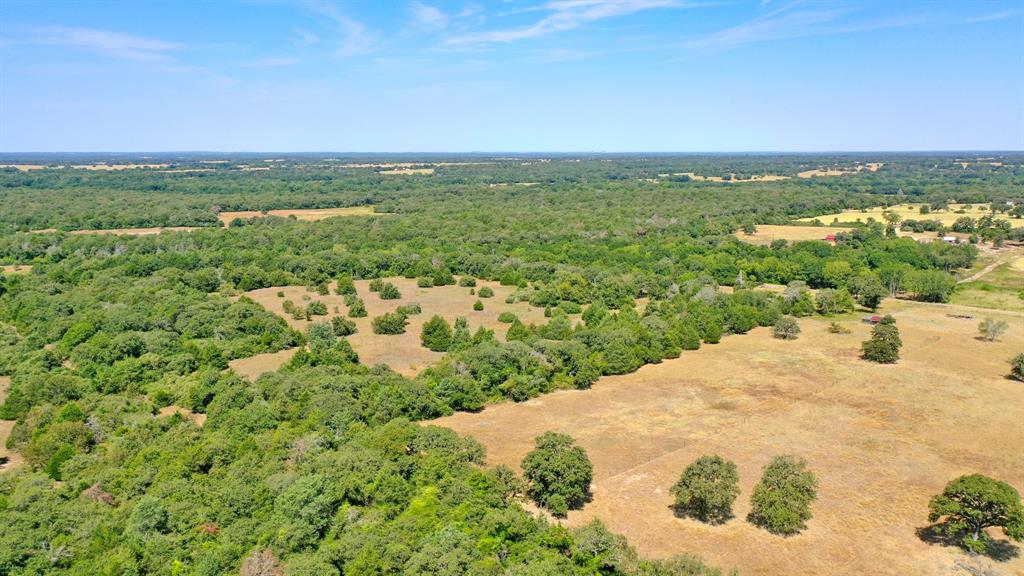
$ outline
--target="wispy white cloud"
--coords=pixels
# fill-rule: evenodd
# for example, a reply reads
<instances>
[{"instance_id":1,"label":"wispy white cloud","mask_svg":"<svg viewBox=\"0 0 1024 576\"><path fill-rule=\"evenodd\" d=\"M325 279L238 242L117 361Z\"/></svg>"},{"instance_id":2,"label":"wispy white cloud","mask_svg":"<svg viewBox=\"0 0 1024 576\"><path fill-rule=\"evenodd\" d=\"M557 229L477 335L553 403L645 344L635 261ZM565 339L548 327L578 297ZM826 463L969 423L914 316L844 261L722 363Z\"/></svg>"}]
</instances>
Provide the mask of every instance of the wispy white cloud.
<instances>
[{"instance_id":1,"label":"wispy white cloud","mask_svg":"<svg viewBox=\"0 0 1024 576\"><path fill-rule=\"evenodd\" d=\"M302 28L296 28L294 31L297 37L298 43L303 46L309 46L317 43L321 40L317 35Z\"/></svg>"},{"instance_id":2,"label":"wispy white cloud","mask_svg":"<svg viewBox=\"0 0 1024 576\"><path fill-rule=\"evenodd\" d=\"M1024 11L1018 11L1006 11L976 16L968 18L965 22L968 23L977 23L1002 20L1024 15Z\"/></svg>"},{"instance_id":3,"label":"wispy white cloud","mask_svg":"<svg viewBox=\"0 0 1024 576\"><path fill-rule=\"evenodd\" d=\"M557 32L572 30L593 22L609 18L627 15L651 9L678 6L679 2L672 0L552 0L544 4L524 11L547 11L552 13L532 24L524 26L479 32L452 37L446 40L446 44L457 45L496 43L504 43L543 36Z\"/></svg>"},{"instance_id":4,"label":"wispy white cloud","mask_svg":"<svg viewBox=\"0 0 1024 576\"><path fill-rule=\"evenodd\" d=\"M414 25L421 28L440 30L447 28L450 21L450 17L439 8L417 1L410 4L408 8Z\"/></svg>"},{"instance_id":5,"label":"wispy white cloud","mask_svg":"<svg viewBox=\"0 0 1024 576\"><path fill-rule=\"evenodd\" d=\"M81 27L47 26L32 29L30 35L23 38L6 39L6 45L28 44L33 45L68 46L94 52L113 58L138 61L165 61L171 59L171 53L182 48L182 44L112 31Z\"/></svg>"},{"instance_id":6,"label":"wispy white cloud","mask_svg":"<svg viewBox=\"0 0 1024 576\"><path fill-rule=\"evenodd\" d=\"M803 8L799 3L779 8L738 25L685 41L682 46L691 50L716 51L727 50L751 44L808 37L842 34L908 26L927 22L927 18L922 16L900 16L881 19L853 20L848 17L855 13L856 9L848 6L814 7Z\"/></svg>"},{"instance_id":7,"label":"wispy white cloud","mask_svg":"<svg viewBox=\"0 0 1024 576\"><path fill-rule=\"evenodd\" d=\"M379 47L379 35L375 32L370 30L362 23L342 12L333 4L329 2L309 1L304 4L312 11L325 19L327 23L339 36L338 43L334 51L334 57L344 58L372 53Z\"/></svg>"}]
</instances>

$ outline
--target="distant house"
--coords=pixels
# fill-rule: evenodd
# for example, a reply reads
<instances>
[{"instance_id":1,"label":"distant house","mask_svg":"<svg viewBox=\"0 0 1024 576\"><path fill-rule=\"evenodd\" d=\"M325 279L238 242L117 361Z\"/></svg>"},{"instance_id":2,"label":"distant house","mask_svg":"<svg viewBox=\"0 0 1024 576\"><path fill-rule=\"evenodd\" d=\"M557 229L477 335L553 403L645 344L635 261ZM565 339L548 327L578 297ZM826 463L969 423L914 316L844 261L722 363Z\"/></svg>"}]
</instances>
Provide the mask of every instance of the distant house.
<instances>
[{"instance_id":1,"label":"distant house","mask_svg":"<svg viewBox=\"0 0 1024 576\"><path fill-rule=\"evenodd\" d=\"M824 241L834 242L832 243L836 242L836 235L834 234L829 234L824 237Z\"/></svg>"},{"instance_id":2,"label":"distant house","mask_svg":"<svg viewBox=\"0 0 1024 576\"><path fill-rule=\"evenodd\" d=\"M880 323L882 320L882 316L876 315L871 315L869 316L865 316L862 321L865 323L874 325Z\"/></svg>"},{"instance_id":3,"label":"distant house","mask_svg":"<svg viewBox=\"0 0 1024 576\"><path fill-rule=\"evenodd\" d=\"M941 238L942 241L948 244L957 244L961 241L958 237L952 236L945 236Z\"/></svg>"}]
</instances>

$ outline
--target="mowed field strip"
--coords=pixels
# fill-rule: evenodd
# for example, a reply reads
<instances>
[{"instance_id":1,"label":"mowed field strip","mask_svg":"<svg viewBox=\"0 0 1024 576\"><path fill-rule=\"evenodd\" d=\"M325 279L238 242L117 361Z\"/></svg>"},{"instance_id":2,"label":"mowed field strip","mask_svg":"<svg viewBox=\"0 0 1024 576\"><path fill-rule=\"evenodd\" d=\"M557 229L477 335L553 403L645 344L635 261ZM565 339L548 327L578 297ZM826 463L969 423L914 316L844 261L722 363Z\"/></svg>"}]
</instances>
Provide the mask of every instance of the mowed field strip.
<instances>
[{"instance_id":1,"label":"mowed field strip","mask_svg":"<svg viewBox=\"0 0 1024 576\"><path fill-rule=\"evenodd\" d=\"M737 231L734 236L743 241L757 245L769 245L773 240L783 239L791 242L813 240L824 240L826 236L851 231L853 228L816 226L782 225L758 225L755 233L749 235L741 231Z\"/></svg>"},{"instance_id":2,"label":"mowed field strip","mask_svg":"<svg viewBox=\"0 0 1024 576\"><path fill-rule=\"evenodd\" d=\"M948 210L934 211L927 214L920 214L920 208L923 204L905 204L888 207L875 207L865 210L847 210L843 212L799 219L798 221L812 222L818 220L827 225L837 220L841 223L854 222L858 221L867 222L869 217L884 223L883 212L890 211L897 214L904 220L938 220L945 226L950 226L958 219L966 216L976 220L982 216L992 214L987 204L973 204L969 209L959 204L950 204ZM1009 218L1004 214L997 214L993 218L1006 220ZM964 213L957 213L958 210L964 210ZM1019 225L1020 221L1014 225Z\"/></svg>"},{"instance_id":3,"label":"mowed field strip","mask_svg":"<svg viewBox=\"0 0 1024 576\"><path fill-rule=\"evenodd\" d=\"M993 568L992 574L1024 574L1024 556L998 562L982 557L971 559L959 549L924 542L916 532L927 525L927 503L952 477L975 472L999 478L1024 491L1024 384L1008 379L1008 358L1024 349L1024 315L953 306L888 300L882 312L895 315L905 347L897 365L878 365L859 359L859 347L871 328L855 319L844 322L852 334L829 334L827 319L800 319L803 332L797 341L774 340L764 327L641 370L632 374L602 378L588 391L559 391L520 404L502 403L476 413L460 413L431 422L479 439L487 448L488 465L504 464L517 468L539 434L552 430L572 435L587 451L595 466L592 501L568 516L568 525L579 525L598 517L645 554L661 558L680 553L700 554L711 563L758 575L911 575L954 574L956 560ZM751 492L764 466L777 453L805 457L821 485L807 530L793 538L774 536L745 522ZM737 462L742 492L734 509L735 517L724 525L710 526L673 515L669 490L687 464L704 454L716 454ZM1007 320L1011 327L999 343L976 340L979 319L990 316Z\"/></svg>"},{"instance_id":4,"label":"mowed field strip","mask_svg":"<svg viewBox=\"0 0 1024 576\"><path fill-rule=\"evenodd\" d=\"M480 299L484 306L483 311L474 311L472 307L478 296L470 294L470 288L457 286L417 287L416 279L386 278L401 291L402 299L382 300L378 293L369 291L369 280L359 280L355 282L358 295L363 299L368 313L367 317L353 319L359 331L347 338L365 365L386 364L401 375L412 376L443 357L443 353L433 352L421 345L420 334L423 324L437 313L453 324L458 316L466 317L471 333L481 326L495 331L495 336L503 342L508 325L498 321L498 315L506 310L512 312L525 324L546 322L543 309L521 302L506 304L505 299L517 288L489 281L477 281L476 292L485 285L493 289L494 297ZM348 316L343 296L332 293L336 284L330 283L331 295L319 295L299 286L265 288L244 293L268 310L281 316L294 328L304 331L314 322L328 320L336 315ZM403 335L377 335L372 332L371 319L387 312L394 312L399 306L420 303L422 314L408 316L409 323ZM230 365L239 373L252 377L275 369L290 358L295 350L290 350L233 361ZM312 321L297 319L284 312L283 302L289 300L302 307L314 300L324 301L328 310L328 316L315 316ZM283 291L283 297L276 296Z\"/></svg>"}]
</instances>

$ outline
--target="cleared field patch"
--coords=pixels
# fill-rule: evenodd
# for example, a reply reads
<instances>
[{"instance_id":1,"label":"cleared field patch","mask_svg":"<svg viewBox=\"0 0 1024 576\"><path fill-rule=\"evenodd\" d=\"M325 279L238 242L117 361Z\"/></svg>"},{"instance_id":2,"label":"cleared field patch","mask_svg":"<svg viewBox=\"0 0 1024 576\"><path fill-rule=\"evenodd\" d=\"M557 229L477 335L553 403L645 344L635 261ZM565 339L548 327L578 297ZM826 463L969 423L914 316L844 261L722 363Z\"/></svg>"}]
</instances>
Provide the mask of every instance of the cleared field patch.
<instances>
[{"instance_id":1,"label":"cleared field patch","mask_svg":"<svg viewBox=\"0 0 1024 576\"><path fill-rule=\"evenodd\" d=\"M508 325L498 321L498 315L504 311L511 311L525 324L546 322L543 309L521 302L506 304L503 300L515 291L515 287L503 286L496 282L478 281L476 290L488 285L494 292L494 297L481 299L484 304L484 311L473 311L473 304L479 297L470 293L470 288L454 286L423 288L417 287L415 279L399 278L388 278L401 292L403 298L395 300L382 300L378 294L369 290L369 280L355 281L358 294L363 300L368 313L367 317L353 319L359 332L347 338L365 365L386 364L397 372L407 376L413 376L426 367L443 357L443 353L433 352L422 346L420 336L423 324L434 315L440 315L453 324L458 317L466 317L471 332L482 326L495 331L496 336L503 341ZM334 294L332 282L330 295L320 295L298 286L268 288L246 292L248 296L268 310L281 316L293 327L305 331L313 321L297 319L284 312L283 301L290 300L298 306L304 306L314 299L327 305L328 315L314 317L313 322L347 314L347 307L342 296ZM371 323L373 318L402 306L417 303L422 307L422 314L408 316L409 323L403 335L378 335L373 333ZM268 362L283 363L287 359L267 358ZM240 364L243 370L251 370L246 364ZM234 361L242 363L250 359Z\"/></svg>"},{"instance_id":2,"label":"cleared field patch","mask_svg":"<svg viewBox=\"0 0 1024 576\"><path fill-rule=\"evenodd\" d=\"M171 416L175 414L179 414L184 418L190 420L199 427L203 426L207 418L207 415L203 413L196 413L187 408L172 405L161 408L156 415L159 418Z\"/></svg>"},{"instance_id":3,"label":"cleared field patch","mask_svg":"<svg viewBox=\"0 0 1024 576\"><path fill-rule=\"evenodd\" d=\"M593 500L566 520L576 526L598 517L647 555L662 557L684 552L698 554L717 566L737 566L743 574L773 575L870 574L877 575L954 574L953 562L994 567L993 575L1024 573L1024 555L1001 562L967 556L961 550L922 541L915 531L927 525L927 503L952 477L979 471L1024 489L1024 398L1022 384L1007 379L1007 359L1024 348L1024 315L992 314L1010 321L1011 328L999 343L976 341L977 319L957 319L949 315L977 315L977 309L888 300L883 311L895 315L905 344L901 362L890 367L859 360L859 343L866 338L870 327L857 321L845 321L852 334L827 333L828 319L801 319L801 338L793 343L772 339L767 329L758 329L627 375L602 378L588 391L560 391L519 404L505 403L432 421L480 440L487 448L489 465L504 464L517 468L536 437L548 429L570 434L586 449L595 466ZM777 453L802 456L819 478L819 494L806 532L790 538L776 537L745 522L751 492L763 466ZM718 527L674 516L669 489L689 463L703 454L718 454L738 463L741 491L732 520Z\"/></svg>"},{"instance_id":4,"label":"cleared field patch","mask_svg":"<svg viewBox=\"0 0 1024 576\"><path fill-rule=\"evenodd\" d=\"M781 239L789 241L824 240L827 235L832 235L843 232L849 232L852 228L813 226L765 225L758 225L755 233L750 235L738 230L734 235L741 240L756 245L769 245L772 241Z\"/></svg>"},{"instance_id":5,"label":"cleared field patch","mask_svg":"<svg viewBox=\"0 0 1024 576\"><path fill-rule=\"evenodd\" d=\"M1010 263L1001 263L994 266L990 265L975 275L977 279L960 284L950 298L953 303L994 309L1024 312L1024 301L1021 297L1024 292L1024 270L1016 268ZM1024 325L1024 319L1019 321ZM1020 260L1016 258L1015 263Z\"/></svg>"},{"instance_id":6,"label":"cleared field patch","mask_svg":"<svg viewBox=\"0 0 1024 576\"><path fill-rule=\"evenodd\" d=\"M182 226L184 227L161 227L139 228L106 229L90 230L76 230L68 233L75 235L107 235L130 236L138 236L157 235L163 232L169 232L192 231L197 229L197 227Z\"/></svg>"},{"instance_id":7,"label":"cleared field patch","mask_svg":"<svg viewBox=\"0 0 1024 576\"><path fill-rule=\"evenodd\" d=\"M790 179L790 176L778 175L755 175L745 178L738 178L734 175L728 179L721 176L707 176L701 175L691 172L684 172L680 173L674 173L670 176L686 176L695 181L701 181L725 183L738 183L753 182L778 181ZM670 174L660 174L661 177L668 177Z\"/></svg>"},{"instance_id":8,"label":"cleared field patch","mask_svg":"<svg viewBox=\"0 0 1024 576\"><path fill-rule=\"evenodd\" d=\"M271 210L266 212L256 211L235 211L219 212L218 218L224 226L228 226L235 218L244 219L271 216L288 217L292 216L301 221L316 221L337 216L366 216L378 214L374 210L373 206L358 206L335 208L309 209L293 209Z\"/></svg>"},{"instance_id":9,"label":"cleared field patch","mask_svg":"<svg viewBox=\"0 0 1024 576\"><path fill-rule=\"evenodd\" d=\"M867 222L868 218L872 218L876 221L884 222L883 212L888 211L896 213L904 220L937 220L946 226L951 226L957 219L965 216L976 219L987 214L991 214L986 205L973 205L969 208L956 204L951 204L949 210L933 211L927 214L920 214L920 208L923 204L904 204L888 207L875 207L864 210L849 210L839 213L799 219L808 222L818 220L827 225L838 219L839 223L856 222ZM996 215L996 219L1008 219L1005 215ZM963 209L963 213L956 212Z\"/></svg>"},{"instance_id":10,"label":"cleared field patch","mask_svg":"<svg viewBox=\"0 0 1024 576\"><path fill-rule=\"evenodd\" d=\"M5 274L26 274L31 272L33 267L31 265L19 264L14 264L12 265L0 265L0 273Z\"/></svg>"},{"instance_id":11,"label":"cleared field patch","mask_svg":"<svg viewBox=\"0 0 1024 576\"><path fill-rule=\"evenodd\" d=\"M859 163L852 167L834 167L820 168L799 172L797 177L804 178L820 177L823 176L829 177L860 173L864 171L875 172L885 163L871 163L861 164Z\"/></svg>"},{"instance_id":12,"label":"cleared field patch","mask_svg":"<svg viewBox=\"0 0 1024 576\"><path fill-rule=\"evenodd\" d=\"M6 444L15 422L10 420L0 420L0 472L12 469L23 463L23 459L18 452L8 449ZM12 379L8 376L0 376L0 404L5 403L7 392Z\"/></svg>"},{"instance_id":13,"label":"cleared field patch","mask_svg":"<svg viewBox=\"0 0 1024 576\"><path fill-rule=\"evenodd\" d=\"M434 174L435 170L434 168L399 168L395 169L383 170L377 172L382 175L430 175Z\"/></svg>"},{"instance_id":14,"label":"cleared field patch","mask_svg":"<svg viewBox=\"0 0 1024 576\"><path fill-rule=\"evenodd\" d=\"M254 380L264 373L275 371L294 356L299 348L292 348L274 352L261 354L246 358L236 359L229 362L229 368L239 375L250 380Z\"/></svg>"}]
</instances>

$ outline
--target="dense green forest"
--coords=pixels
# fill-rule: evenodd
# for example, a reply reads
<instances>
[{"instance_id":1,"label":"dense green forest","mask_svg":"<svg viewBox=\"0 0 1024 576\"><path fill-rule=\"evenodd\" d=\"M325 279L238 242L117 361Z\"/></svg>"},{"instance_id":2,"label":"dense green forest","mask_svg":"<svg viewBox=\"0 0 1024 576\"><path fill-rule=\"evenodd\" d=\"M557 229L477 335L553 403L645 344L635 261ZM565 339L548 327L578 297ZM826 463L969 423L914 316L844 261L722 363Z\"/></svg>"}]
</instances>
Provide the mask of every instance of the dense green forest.
<instances>
[{"instance_id":1,"label":"dense green forest","mask_svg":"<svg viewBox=\"0 0 1024 576\"><path fill-rule=\"evenodd\" d=\"M24 465L0 475L0 574L526 574L719 574L693 557L647 562L599 523L571 530L523 511L521 482L506 469L488 469L479 443L418 421L501 401L520 401L561 388L587 388L603 375L624 374L790 316L845 313L858 304L872 309L882 294L945 302L954 286L951 273L974 264L976 246L896 238L883 222L856 226L836 240L750 245L732 235L744 225L777 224L847 209L915 202L1024 203L1024 157L1000 155L1001 166L955 156L882 155L870 156L485 157L348 158L287 157L269 170L242 171L263 158L229 157L214 166L190 157L159 158L172 169L0 171L0 264L31 264L31 271L0 274L0 374L12 380L0 418L16 421L7 445L25 457ZM506 339L457 327L441 346L446 357L414 378L361 364L339 328L319 325L302 334L243 295L249 289L395 276L438 279L479 278L517 287L513 298L550 309L545 325L510 324ZM371 204L379 214L305 222L279 217L255 218L219 228L218 211L338 207ZM249 382L227 369L229 360L305 345L306 349L278 371ZM204 229L147 236L72 235L70 229L196 225ZM830 178L796 178L802 170L880 161L881 169ZM708 175L787 175L791 179L742 183L699 182L671 175L686 172ZM390 162L435 167L430 175L395 175L352 165ZM153 416L171 404L205 417L202 427L185 415ZM788 285L780 294L751 289L762 283ZM76 163L60 157L38 160L48 165ZM1019 218L1007 238L1023 237ZM567 314L581 311L583 321L575 327Z\"/></svg>"}]
</instances>

